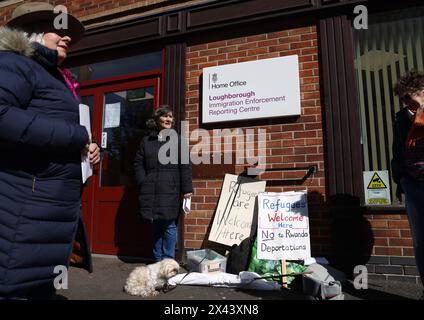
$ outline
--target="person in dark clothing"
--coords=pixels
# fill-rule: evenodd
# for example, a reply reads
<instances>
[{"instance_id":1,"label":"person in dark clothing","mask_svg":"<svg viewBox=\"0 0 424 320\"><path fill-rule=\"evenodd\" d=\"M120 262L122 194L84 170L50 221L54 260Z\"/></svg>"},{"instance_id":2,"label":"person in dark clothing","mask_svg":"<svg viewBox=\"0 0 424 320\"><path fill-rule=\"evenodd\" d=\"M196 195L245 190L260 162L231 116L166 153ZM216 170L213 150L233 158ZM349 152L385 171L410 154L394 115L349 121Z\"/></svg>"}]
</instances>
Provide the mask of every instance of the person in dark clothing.
<instances>
[{"instance_id":1,"label":"person in dark clothing","mask_svg":"<svg viewBox=\"0 0 424 320\"><path fill-rule=\"evenodd\" d=\"M85 229L81 214L81 195L82 191L81 154L88 155L92 165L100 161L100 150L96 143L91 143L87 130L79 124L79 103L78 86L62 63L66 58L69 45L83 36L84 28L76 18L68 14L68 28L56 30L53 22L57 15L49 3L31 2L17 7L6 27L0 27L0 146L2 153L0 160L0 299L36 299L51 298L54 292L54 279L59 275L54 271L57 266L69 266L72 257L82 267L91 270L91 260L86 240ZM75 245L83 257L71 255Z\"/></svg>"},{"instance_id":2,"label":"person in dark clothing","mask_svg":"<svg viewBox=\"0 0 424 320\"><path fill-rule=\"evenodd\" d=\"M134 161L136 178L139 189L140 216L152 222L153 248L153 256L156 261L160 261L166 258L175 258L176 232L176 220L178 216L181 193L186 198L190 198L193 192L192 183L192 174L190 161L183 163L180 150L182 141L172 128L174 121L173 115L169 106L161 106L154 113L151 119L147 120L147 126L153 131L142 139Z\"/></svg>"},{"instance_id":3,"label":"person in dark clothing","mask_svg":"<svg viewBox=\"0 0 424 320\"><path fill-rule=\"evenodd\" d=\"M392 175L393 179L398 186L396 194L401 201L401 193L405 194L406 205L413 241L416 262L423 286L424 284L424 75L415 71L410 71L401 77L395 86L394 91L401 101L406 106L397 113L394 125L393 144L393 158L391 163Z\"/></svg>"}]
</instances>

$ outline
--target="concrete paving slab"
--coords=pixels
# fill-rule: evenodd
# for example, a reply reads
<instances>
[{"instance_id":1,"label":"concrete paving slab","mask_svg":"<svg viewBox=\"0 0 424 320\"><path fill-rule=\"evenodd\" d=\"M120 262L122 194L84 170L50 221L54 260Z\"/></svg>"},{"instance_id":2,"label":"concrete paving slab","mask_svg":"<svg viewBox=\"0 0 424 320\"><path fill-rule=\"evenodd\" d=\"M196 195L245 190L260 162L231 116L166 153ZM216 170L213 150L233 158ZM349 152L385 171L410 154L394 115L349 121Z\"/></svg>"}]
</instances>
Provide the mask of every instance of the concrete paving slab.
<instances>
[{"instance_id":1,"label":"concrete paving slab","mask_svg":"<svg viewBox=\"0 0 424 320\"><path fill-rule=\"evenodd\" d=\"M93 256L94 272L90 274L84 270L76 268L69 268L68 289L58 290L56 297L59 300L154 300L250 300L311 300L311 298L295 290L267 291L258 291L254 290L244 291L232 288L219 288L204 286L194 286L182 285L152 298L146 298L131 296L123 292L123 287L128 276L134 268L144 264L139 262L132 263L123 261L115 257ZM373 280L368 283L368 290L356 290L351 282L344 285L343 290L346 300L418 300L422 293L422 286L398 281L381 281ZM183 268L180 273L186 273Z\"/></svg>"}]
</instances>

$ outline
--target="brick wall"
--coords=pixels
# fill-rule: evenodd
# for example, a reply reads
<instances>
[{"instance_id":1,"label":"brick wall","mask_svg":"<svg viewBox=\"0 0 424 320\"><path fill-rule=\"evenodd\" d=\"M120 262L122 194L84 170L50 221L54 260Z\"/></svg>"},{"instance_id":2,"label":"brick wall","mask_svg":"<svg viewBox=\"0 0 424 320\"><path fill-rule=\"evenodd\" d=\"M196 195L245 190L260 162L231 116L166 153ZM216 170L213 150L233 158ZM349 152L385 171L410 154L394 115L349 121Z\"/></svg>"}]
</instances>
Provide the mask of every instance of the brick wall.
<instances>
[{"instance_id":1,"label":"brick wall","mask_svg":"<svg viewBox=\"0 0 424 320\"><path fill-rule=\"evenodd\" d=\"M267 187L266 191L308 190L312 253L313 256L330 255L334 254L334 243L338 241L334 234L334 228L338 226L330 215L326 200L322 107L320 98L317 32L315 26L229 39L189 46L187 50L186 95L186 119L190 124L190 132L199 127L199 106L202 69L207 67L298 54L300 65L301 103L301 117L293 122L281 119L268 125L255 125L255 121L250 122L250 128L267 129L267 166L272 167L297 167L312 164L319 164L319 172L312 178L307 179L302 185L291 185ZM418 282L417 272L414 261L412 243L406 214L370 214L362 216L358 207L353 216L354 225L349 223L343 227L348 228L358 227L353 231L354 237L346 240L352 243L359 242L365 259L357 262L367 265L369 272L376 277L393 278L401 277L412 282ZM207 240L214 213L220 195L223 178L217 179L194 179L193 210L185 221L185 248L190 249L220 247ZM260 180L277 180L298 178L303 176L304 172L288 171L267 173L261 176ZM234 173L239 173L244 169L235 165ZM213 169L203 164L202 170L208 171ZM241 129L247 128L246 124L242 124ZM236 128L237 124L233 124L230 129ZM198 141L191 141L192 146Z\"/></svg>"},{"instance_id":2,"label":"brick wall","mask_svg":"<svg viewBox=\"0 0 424 320\"><path fill-rule=\"evenodd\" d=\"M69 10L67 11L84 21L86 17L106 15L118 12L125 12L129 10L138 9L138 11L148 10L151 6L163 6L163 7L175 5L175 3L180 3L189 2L189 0L185 1L157 0L43 0L44 2L48 2L55 6L59 5L63 5ZM0 25L6 23L10 18L13 11L17 6L23 4L21 3L14 4L4 7L0 7ZM25 2L30 2L39 1L41 0L25 0Z\"/></svg>"},{"instance_id":3,"label":"brick wall","mask_svg":"<svg viewBox=\"0 0 424 320\"><path fill-rule=\"evenodd\" d=\"M301 94L301 116L295 121L281 118L268 124L257 125L258 121L251 121L247 124L232 124L227 127L232 130L238 126L244 131L247 127L257 129L265 129L267 133L266 152L266 162L268 167L300 167L318 163L319 172L300 185L288 185L267 187L266 191L308 190L312 243L312 249L315 254L328 252L330 242L328 218L325 202L325 180L323 146L323 134L320 99L317 33L315 25L308 27L230 39L190 46L187 51L186 96L186 119L190 124L190 131L199 128L199 87L201 83L202 69L206 67L299 54ZM207 239L213 216L219 197L223 179L194 179L193 210L185 221L185 248L213 247L214 243L208 242ZM279 180L303 178L305 171L267 172L260 176L260 180ZM235 173L240 173L245 167L235 165ZM214 170L208 165L201 165L203 170ZM250 149L256 156L258 151L256 145ZM191 141L192 146L198 141Z\"/></svg>"},{"instance_id":4,"label":"brick wall","mask_svg":"<svg viewBox=\"0 0 424 320\"><path fill-rule=\"evenodd\" d=\"M372 278L396 280L399 279L414 283L421 283L415 262L412 239L408 219L406 214L370 214L365 216L369 224L372 231L374 245L372 249L371 255L366 263L367 268Z\"/></svg>"},{"instance_id":5,"label":"brick wall","mask_svg":"<svg viewBox=\"0 0 424 320\"><path fill-rule=\"evenodd\" d=\"M366 215L366 217L370 222L374 237L374 246L372 254L375 255L410 256L414 256L412 245L411 234L408 220L406 215L393 214L389 215L373 214L375 215Z\"/></svg>"},{"instance_id":6,"label":"brick wall","mask_svg":"<svg viewBox=\"0 0 424 320\"><path fill-rule=\"evenodd\" d=\"M186 118L189 122L191 131L199 127L199 95L200 77L205 67L269 58L295 54L299 55L300 67L302 116L294 122L280 119L268 125L257 125L252 121L253 129L267 129L267 164L271 167L302 166L306 164L319 164L319 172L312 178L307 179L302 185L291 185L267 187L267 191L308 190L311 231L312 254L316 256L331 254L333 249L332 239L334 230L326 201L322 107L320 100L317 30L315 26L236 38L231 38L219 41L189 46L187 50ZM379 277L404 276L412 280L417 280L409 224L405 214L369 214L362 217L361 225L364 230L358 230L352 242L366 234L365 241L372 245L366 252L369 271ZM215 243L207 242L208 234L221 189L222 178L194 179L195 195L193 199L193 210L185 220L185 247L189 249L205 247L214 247ZM136 6L148 8L163 3L164 7L173 3L194 2L185 1L148 0L144 1L126 0L84 0L70 1L58 0L49 2L55 5L62 4L68 7L70 12L81 18L121 11L124 17L126 11ZM303 177L305 171L270 172L261 176L261 180L279 180ZM5 23L18 3L0 8L0 25ZM235 165L233 173L240 173L245 167ZM200 169L206 171L211 168L204 166ZM247 126L242 126L243 131Z\"/></svg>"}]
</instances>

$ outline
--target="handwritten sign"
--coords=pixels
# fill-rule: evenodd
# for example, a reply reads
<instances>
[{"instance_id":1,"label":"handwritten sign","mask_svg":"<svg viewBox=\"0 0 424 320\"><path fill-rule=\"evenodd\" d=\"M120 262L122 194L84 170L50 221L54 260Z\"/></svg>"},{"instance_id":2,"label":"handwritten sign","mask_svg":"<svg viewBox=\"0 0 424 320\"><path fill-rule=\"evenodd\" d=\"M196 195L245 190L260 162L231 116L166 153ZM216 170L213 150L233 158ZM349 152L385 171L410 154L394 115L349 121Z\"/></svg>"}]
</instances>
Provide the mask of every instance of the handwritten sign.
<instances>
[{"instance_id":1,"label":"handwritten sign","mask_svg":"<svg viewBox=\"0 0 424 320\"><path fill-rule=\"evenodd\" d=\"M208 240L230 246L234 244L239 244L244 239L250 236L255 207L256 196L265 190L266 182L245 177L241 177L236 175L226 174L224 180L223 186Z\"/></svg>"},{"instance_id":2,"label":"handwritten sign","mask_svg":"<svg viewBox=\"0 0 424 320\"><path fill-rule=\"evenodd\" d=\"M307 196L306 192L294 192L272 193L262 193L258 195L258 218L257 259L279 260L283 259L290 260L302 260L310 258L310 238L308 212Z\"/></svg>"}]
</instances>

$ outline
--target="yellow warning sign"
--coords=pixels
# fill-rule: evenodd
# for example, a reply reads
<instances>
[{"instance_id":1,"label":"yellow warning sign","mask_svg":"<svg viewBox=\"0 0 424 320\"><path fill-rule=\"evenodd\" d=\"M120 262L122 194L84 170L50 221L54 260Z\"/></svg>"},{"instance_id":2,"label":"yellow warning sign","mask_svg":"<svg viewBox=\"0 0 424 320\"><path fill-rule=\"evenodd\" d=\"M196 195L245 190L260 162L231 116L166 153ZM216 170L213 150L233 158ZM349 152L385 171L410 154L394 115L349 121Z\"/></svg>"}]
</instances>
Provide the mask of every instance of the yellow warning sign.
<instances>
[{"instance_id":1,"label":"yellow warning sign","mask_svg":"<svg viewBox=\"0 0 424 320\"><path fill-rule=\"evenodd\" d=\"M383 181L377 173L378 172L375 172L370 181L367 187L367 189L386 189L387 187L384 183Z\"/></svg>"}]
</instances>

